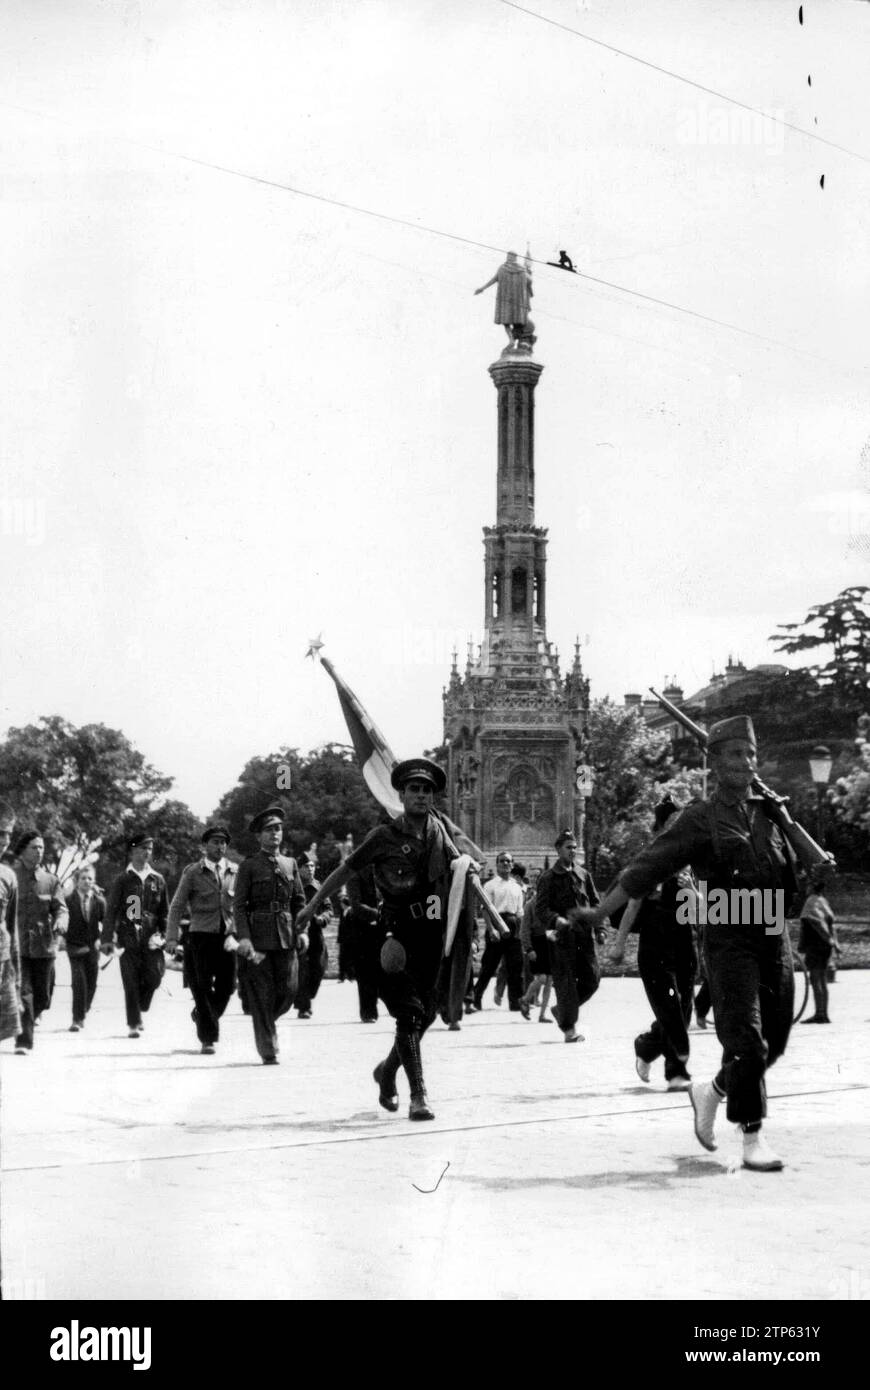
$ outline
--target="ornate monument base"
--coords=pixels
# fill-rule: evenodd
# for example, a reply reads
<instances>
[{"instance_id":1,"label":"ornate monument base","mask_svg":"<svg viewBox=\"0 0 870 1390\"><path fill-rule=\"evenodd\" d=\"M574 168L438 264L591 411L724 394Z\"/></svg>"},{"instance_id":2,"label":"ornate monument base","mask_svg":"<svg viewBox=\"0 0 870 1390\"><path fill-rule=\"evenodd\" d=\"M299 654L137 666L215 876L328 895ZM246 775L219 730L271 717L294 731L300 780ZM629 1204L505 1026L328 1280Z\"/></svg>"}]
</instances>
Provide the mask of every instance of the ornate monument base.
<instances>
[{"instance_id":1,"label":"ornate monument base","mask_svg":"<svg viewBox=\"0 0 870 1390\"><path fill-rule=\"evenodd\" d=\"M543 867L545 857L553 862L555 836L566 827L574 830L582 844L582 800L576 794L576 768L582 757L588 692L576 646L572 670L562 679L558 656L546 636L546 529L534 525L534 391L543 369L525 345L505 349L489 370L497 390L498 432L497 525L485 528L485 637L478 654L469 651L464 675L460 675L455 658L448 687L444 692L444 735L448 748L448 813L493 860L498 849L507 848L530 869Z\"/></svg>"}]
</instances>

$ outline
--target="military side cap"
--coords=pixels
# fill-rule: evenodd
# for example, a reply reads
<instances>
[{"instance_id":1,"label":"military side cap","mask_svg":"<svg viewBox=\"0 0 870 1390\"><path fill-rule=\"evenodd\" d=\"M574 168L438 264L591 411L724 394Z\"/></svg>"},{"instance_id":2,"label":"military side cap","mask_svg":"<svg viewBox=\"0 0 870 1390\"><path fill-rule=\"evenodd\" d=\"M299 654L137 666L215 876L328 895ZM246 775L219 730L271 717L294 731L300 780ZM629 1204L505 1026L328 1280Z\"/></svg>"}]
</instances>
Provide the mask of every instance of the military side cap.
<instances>
[{"instance_id":1,"label":"military side cap","mask_svg":"<svg viewBox=\"0 0 870 1390\"><path fill-rule=\"evenodd\" d=\"M254 816L249 825L249 832L258 833L266 828L267 824L273 820L283 824L286 814L280 805L271 805Z\"/></svg>"},{"instance_id":2,"label":"military side cap","mask_svg":"<svg viewBox=\"0 0 870 1390\"><path fill-rule=\"evenodd\" d=\"M126 842L128 852L133 849L148 843L153 843L154 837L152 833L144 830L130 832Z\"/></svg>"},{"instance_id":3,"label":"military side cap","mask_svg":"<svg viewBox=\"0 0 870 1390\"><path fill-rule=\"evenodd\" d=\"M707 738L707 750L711 750L717 745L730 740L747 740L752 746L754 750L757 746L755 734L751 718L747 716L735 716L713 724L708 731Z\"/></svg>"},{"instance_id":4,"label":"military side cap","mask_svg":"<svg viewBox=\"0 0 870 1390\"><path fill-rule=\"evenodd\" d=\"M576 835L570 829L566 829L559 834L554 843L557 850L563 844L570 839L576 841Z\"/></svg>"},{"instance_id":5,"label":"military side cap","mask_svg":"<svg viewBox=\"0 0 870 1390\"><path fill-rule=\"evenodd\" d=\"M400 790L412 779L428 780L438 792L444 791L446 785L446 775L441 767L433 761L424 757L406 759L396 764L391 773L391 784L395 789Z\"/></svg>"},{"instance_id":6,"label":"military side cap","mask_svg":"<svg viewBox=\"0 0 870 1390\"><path fill-rule=\"evenodd\" d=\"M225 839L229 842L231 838L227 826L223 823L214 823L206 827L201 836L201 842L204 843L210 839L216 837L221 837Z\"/></svg>"}]
</instances>

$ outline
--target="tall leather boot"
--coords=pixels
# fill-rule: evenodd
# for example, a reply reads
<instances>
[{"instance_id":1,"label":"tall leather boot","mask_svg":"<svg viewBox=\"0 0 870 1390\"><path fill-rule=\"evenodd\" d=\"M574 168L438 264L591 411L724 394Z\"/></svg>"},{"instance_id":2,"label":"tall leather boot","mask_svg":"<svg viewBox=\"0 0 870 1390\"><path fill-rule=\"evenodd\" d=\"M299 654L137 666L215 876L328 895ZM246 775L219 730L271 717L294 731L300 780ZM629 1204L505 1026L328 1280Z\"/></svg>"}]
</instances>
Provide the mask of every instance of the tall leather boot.
<instances>
[{"instance_id":1,"label":"tall leather boot","mask_svg":"<svg viewBox=\"0 0 870 1390\"><path fill-rule=\"evenodd\" d=\"M399 1108L398 1094L396 1087L396 1075L401 1060L395 1042L388 1055L373 1071L373 1078L379 1086L379 1103L381 1107L394 1114Z\"/></svg>"},{"instance_id":2,"label":"tall leather boot","mask_svg":"<svg viewBox=\"0 0 870 1390\"><path fill-rule=\"evenodd\" d=\"M420 1033L414 1029L407 1031L396 1031L396 1046L400 1060L408 1078L411 1095L409 1111L409 1119L419 1121L435 1119L434 1114L429 1107L424 1087L420 1041Z\"/></svg>"}]
</instances>

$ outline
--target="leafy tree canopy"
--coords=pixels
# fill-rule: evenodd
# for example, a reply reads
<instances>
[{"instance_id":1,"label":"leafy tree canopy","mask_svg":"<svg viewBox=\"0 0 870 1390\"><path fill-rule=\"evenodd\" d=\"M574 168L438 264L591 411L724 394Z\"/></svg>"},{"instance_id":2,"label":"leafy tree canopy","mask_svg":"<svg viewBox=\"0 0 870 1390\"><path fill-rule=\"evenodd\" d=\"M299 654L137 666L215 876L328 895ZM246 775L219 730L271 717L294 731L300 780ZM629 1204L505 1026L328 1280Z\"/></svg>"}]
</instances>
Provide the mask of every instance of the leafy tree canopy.
<instances>
[{"instance_id":1,"label":"leafy tree canopy","mask_svg":"<svg viewBox=\"0 0 870 1390\"><path fill-rule=\"evenodd\" d=\"M201 824L182 802L165 799L174 782L157 771L120 731L101 724L89 724L78 728L57 715L41 717L36 723L10 730L0 745L0 800L8 801L16 812L17 826L32 825L40 829L54 852L73 840L103 841L99 870L102 881L125 860L125 836L132 827L145 826L154 833L156 866L171 870L179 861L183 864L197 850Z\"/></svg>"},{"instance_id":2,"label":"leafy tree canopy","mask_svg":"<svg viewBox=\"0 0 870 1390\"><path fill-rule=\"evenodd\" d=\"M588 715L589 759L595 775L593 795L587 803L587 838L591 871L604 883L631 859L648 839L651 832L653 807L667 792L682 806L702 793L702 772L677 768L673 765L671 740L667 732L649 729L638 708L621 706L606 698L592 701Z\"/></svg>"},{"instance_id":3,"label":"leafy tree canopy","mask_svg":"<svg viewBox=\"0 0 870 1390\"><path fill-rule=\"evenodd\" d=\"M258 839L247 830L251 817L270 804L281 805L285 813L285 844L296 854L316 843L322 874L339 859L339 845L350 834L357 846L372 827L384 819L384 814L371 794L357 766L353 749L341 744L330 743L305 755L293 748L284 747L270 755L251 758L243 770L236 786L223 796L213 816L228 824L234 849L245 855L257 848Z\"/></svg>"},{"instance_id":4,"label":"leafy tree canopy","mask_svg":"<svg viewBox=\"0 0 870 1390\"><path fill-rule=\"evenodd\" d=\"M823 688L828 688L845 704L860 711L870 711L870 606L868 602L870 586L860 585L846 588L834 599L811 608L803 622L780 624L770 640L777 644L776 650L792 654L830 647L832 654L828 661L815 663L806 668Z\"/></svg>"}]
</instances>

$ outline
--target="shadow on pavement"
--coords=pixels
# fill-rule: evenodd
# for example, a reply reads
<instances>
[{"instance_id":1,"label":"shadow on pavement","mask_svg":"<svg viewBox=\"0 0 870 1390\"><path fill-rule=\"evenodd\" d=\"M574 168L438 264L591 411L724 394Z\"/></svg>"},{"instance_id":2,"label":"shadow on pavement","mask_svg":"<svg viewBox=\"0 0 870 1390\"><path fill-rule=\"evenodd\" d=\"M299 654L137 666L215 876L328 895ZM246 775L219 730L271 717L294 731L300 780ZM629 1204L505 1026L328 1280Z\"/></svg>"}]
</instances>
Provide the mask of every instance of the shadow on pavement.
<instances>
[{"instance_id":1,"label":"shadow on pavement","mask_svg":"<svg viewBox=\"0 0 870 1390\"><path fill-rule=\"evenodd\" d=\"M575 1190L594 1190L611 1187L630 1187L646 1189L668 1189L686 1179L718 1178L728 1171L727 1166L719 1161L683 1156L673 1156L676 1171L650 1170L630 1170L557 1177L546 1176L492 1177L454 1173L452 1180L476 1186L488 1191L509 1192L547 1188L569 1188Z\"/></svg>"}]
</instances>

